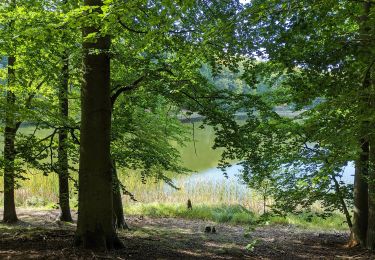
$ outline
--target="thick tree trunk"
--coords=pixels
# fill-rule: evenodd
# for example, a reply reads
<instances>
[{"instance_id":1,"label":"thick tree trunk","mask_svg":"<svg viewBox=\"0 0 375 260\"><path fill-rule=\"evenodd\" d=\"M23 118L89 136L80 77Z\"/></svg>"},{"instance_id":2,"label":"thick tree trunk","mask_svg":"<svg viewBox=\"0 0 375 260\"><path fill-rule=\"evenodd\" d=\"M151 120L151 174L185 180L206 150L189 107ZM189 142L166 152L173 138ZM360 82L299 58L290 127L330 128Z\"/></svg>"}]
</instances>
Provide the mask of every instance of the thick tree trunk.
<instances>
[{"instance_id":1,"label":"thick tree trunk","mask_svg":"<svg viewBox=\"0 0 375 260\"><path fill-rule=\"evenodd\" d=\"M366 120L364 123L363 131L367 131L363 134L363 138L368 138L367 150L369 155L366 159L368 160L368 171L364 173L360 173L357 183L355 183L355 189L361 190L361 195L357 190L357 196L355 196L355 210L361 210L354 214L359 214L358 219L359 231L354 230L359 241L363 247L374 249L375 245L375 185L375 169L374 165L375 161L375 138L371 135L374 123ZM374 112L374 92L371 77L371 68L372 58L370 54L374 47L371 40L367 41L369 34L372 29L372 25L368 23L372 5L370 1L363 1L363 14L360 18L360 29L359 27L361 41L358 58L365 64L369 66L366 70L360 92L362 110L361 114L367 114L369 119ZM364 190L367 186L367 195ZM361 171L366 169L363 165ZM364 219L367 213L367 220ZM367 201L367 210L365 204ZM366 158L362 158L361 161L365 159ZM363 230L367 227L366 231ZM364 149L362 148L362 154Z\"/></svg>"},{"instance_id":2,"label":"thick tree trunk","mask_svg":"<svg viewBox=\"0 0 375 260\"><path fill-rule=\"evenodd\" d=\"M121 229L129 229L128 225L126 224L124 214L121 194L121 189L119 180L118 178L116 164L114 160L113 161L112 169L113 171L113 185L114 183L113 192L113 199L114 219L114 223L116 228Z\"/></svg>"},{"instance_id":3,"label":"thick tree trunk","mask_svg":"<svg viewBox=\"0 0 375 260\"><path fill-rule=\"evenodd\" d=\"M369 158L370 164L368 176L368 211L367 232L366 247L371 250L375 250L375 136L371 136L373 137L370 137L370 156Z\"/></svg>"},{"instance_id":4,"label":"thick tree trunk","mask_svg":"<svg viewBox=\"0 0 375 260\"><path fill-rule=\"evenodd\" d=\"M18 221L16 213L14 196L15 182L15 137L17 130L14 117L15 95L11 90L7 90L7 105L8 107L6 111L4 138L4 159L5 163L4 168L4 210L3 221L7 223L12 223ZM15 71L13 66L15 65L15 57L11 56L8 59L8 85L10 86L13 84L15 76Z\"/></svg>"},{"instance_id":5,"label":"thick tree trunk","mask_svg":"<svg viewBox=\"0 0 375 260\"><path fill-rule=\"evenodd\" d=\"M59 218L62 221L72 222L73 220L71 216L69 200L69 171L68 152L67 148L68 136L68 130L64 128L59 130L58 158L58 166L59 188L59 203L61 212ZM68 55L64 55L63 63L62 76L62 80L59 93L60 114L63 120L67 120L69 108L68 103L68 92L69 74L69 70Z\"/></svg>"},{"instance_id":6,"label":"thick tree trunk","mask_svg":"<svg viewBox=\"0 0 375 260\"><path fill-rule=\"evenodd\" d=\"M79 183L79 201L78 220L75 243L77 246L81 245L86 248L97 250L104 250L122 247L122 243L118 238L113 223L113 189L110 150L111 112L110 89L110 59L109 55L110 43L110 37L106 36L98 36L95 42L85 42L83 47L84 49L84 63L85 67L84 82L81 92L81 129ZM102 0L85 0L85 6L102 6ZM93 33L100 32L97 28L90 27L83 30L84 36ZM94 9L98 12L101 9Z\"/></svg>"},{"instance_id":7,"label":"thick tree trunk","mask_svg":"<svg viewBox=\"0 0 375 260\"><path fill-rule=\"evenodd\" d=\"M375 248L375 134L371 132L369 136L369 167L367 183L368 187L368 213L367 228L367 232L366 245L367 249L374 250ZM372 83L369 83L372 92L370 96L370 105L372 109L372 113L374 113L375 103L375 96L374 98L375 93L374 86L370 85ZM371 122L370 129L375 129L375 122Z\"/></svg>"},{"instance_id":8,"label":"thick tree trunk","mask_svg":"<svg viewBox=\"0 0 375 260\"><path fill-rule=\"evenodd\" d=\"M370 109L368 109L369 115L373 115L375 110L375 92L373 80L373 59L370 54L375 47L374 46L373 41L364 41L368 39L372 29L372 25L370 19L371 10L373 7L373 3L369 1L365 1L363 4L363 15L361 18L361 36L363 39L364 44L362 46L362 50L363 58L368 67L364 76L363 85L363 89L368 90L369 101L369 105ZM368 211L367 232L366 247L371 250L375 250L375 136L372 131L375 126L374 120L372 120L369 125L369 161L368 184Z\"/></svg>"},{"instance_id":9,"label":"thick tree trunk","mask_svg":"<svg viewBox=\"0 0 375 260\"><path fill-rule=\"evenodd\" d=\"M368 212L368 186L367 181L369 154L369 144L366 140L362 139L361 142L361 151L360 158L356 162L355 166L354 189L354 199L353 222L352 232L350 244L352 247L359 244L365 247L366 243L367 230Z\"/></svg>"}]
</instances>

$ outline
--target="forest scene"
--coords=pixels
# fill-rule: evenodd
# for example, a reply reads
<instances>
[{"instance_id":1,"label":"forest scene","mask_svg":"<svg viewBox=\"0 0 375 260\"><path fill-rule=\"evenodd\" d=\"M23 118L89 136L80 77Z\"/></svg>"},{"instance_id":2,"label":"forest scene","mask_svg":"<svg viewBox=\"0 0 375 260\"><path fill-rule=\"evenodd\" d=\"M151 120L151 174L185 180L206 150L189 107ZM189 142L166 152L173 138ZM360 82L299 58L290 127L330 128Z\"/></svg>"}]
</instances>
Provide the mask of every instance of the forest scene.
<instances>
[{"instance_id":1,"label":"forest scene","mask_svg":"<svg viewBox=\"0 0 375 260\"><path fill-rule=\"evenodd\" d=\"M0 259L375 259L375 0L39 0L0 0Z\"/></svg>"}]
</instances>

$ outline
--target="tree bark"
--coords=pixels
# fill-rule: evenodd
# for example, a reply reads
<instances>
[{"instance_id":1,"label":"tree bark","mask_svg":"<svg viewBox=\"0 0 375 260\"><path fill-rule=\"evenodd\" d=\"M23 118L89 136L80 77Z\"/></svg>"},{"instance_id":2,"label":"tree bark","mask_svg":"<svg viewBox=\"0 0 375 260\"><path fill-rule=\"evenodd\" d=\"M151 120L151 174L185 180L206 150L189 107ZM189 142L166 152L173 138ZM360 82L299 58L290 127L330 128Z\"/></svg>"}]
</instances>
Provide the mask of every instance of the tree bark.
<instances>
[{"instance_id":1,"label":"tree bark","mask_svg":"<svg viewBox=\"0 0 375 260\"><path fill-rule=\"evenodd\" d=\"M371 130L375 128L375 123L373 119L369 125L368 132L369 130L369 162L368 181L367 179L368 187L368 213L367 228L366 247L371 250L375 250L375 136ZM361 52L364 60L368 67L364 76L363 85L363 89L368 90L369 102L368 101L369 107L368 111L370 116L372 116L375 110L375 91L373 81L373 59L370 54L374 48L374 44L370 41L365 43L361 46L362 48ZM363 4L363 15L361 18L361 25L360 29L363 40L369 39L369 36L372 30L372 24L369 23L371 10L373 7L373 3L369 1L365 1Z\"/></svg>"},{"instance_id":2,"label":"tree bark","mask_svg":"<svg viewBox=\"0 0 375 260\"><path fill-rule=\"evenodd\" d=\"M125 220L123 208L120 183L118 178L116 164L114 160L112 161L113 165L112 164L113 168L112 167L113 173L113 181L114 179L113 185L114 183L113 192L113 199L114 219L114 223L116 228L121 229L129 229L129 228Z\"/></svg>"},{"instance_id":3,"label":"tree bark","mask_svg":"<svg viewBox=\"0 0 375 260\"><path fill-rule=\"evenodd\" d=\"M346 219L348 225L350 229L351 229L353 225L352 222L350 214L344 199L344 197L342 193L340 185L335 176L332 176L332 179L334 183L336 195L338 196L342 209Z\"/></svg>"},{"instance_id":4,"label":"tree bark","mask_svg":"<svg viewBox=\"0 0 375 260\"><path fill-rule=\"evenodd\" d=\"M368 176L368 211L367 232L366 247L371 250L375 250L375 136L371 136L373 137L370 137L370 159L369 157L370 164Z\"/></svg>"},{"instance_id":5,"label":"tree bark","mask_svg":"<svg viewBox=\"0 0 375 260\"><path fill-rule=\"evenodd\" d=\"M15 56L10 54L8 58L8 86L9 88L6 94L7 109L5 115L4 142L4 176L3 174L4 181L3 186L4 184L4 206L3 221L6 223L13 223L18 221L15 206L15 199L14 195L15 185L15 138L18 127L16 123L14 108L15 110L16 97L11 88L15 81L15 71L14 67L16 60ZM16 7L16 0L12 0L10 4L14 10ZM12 20L10 23L10 27L12 27L14 22Z\"/></svg>"},{"instance_id":6,"label":"tree bark","mask_svg":"<svg viewBox=\"0 0 375 260\"><path fill-rule=\"evenodd\" d=\"M375 137L374 133L369 133L369 168L367 181L368 189L368 210L367 231L366 244L367 249L374 250L375 248ZM370 85L371 83L368 84L371 86L370 105L372 113L373 113L375 107L374 86ZM369 129L375 129L375 122L371 122Z\"/></svg>"},{"instance_id":7,"label":"tree bark","mask_svg":"<svg viewBox=\"0 0 375 260\"><path fill-rule=\"evenodd\" d=\"M70 210L69 197L69 166L67 145L68 139L68 131L65 127L59 130L58 158L58 166L59 188L59 203L61 212L59 218L62 221L72 222L73 221ZM61 85L59 91L59 95L60 115L65 122L68 118L69 109L68 102L68 94L69 74L69 70L68 55L64 55L63 60L62 76L62 80Z\"/></svg>"},{"instance_id":8,"label":"tree bark","mask_svg":"<svg viewBox=\"0 0 375 260\"><path fill-rule=\"evenodd\" d=\"M374 250L375 242L375 200L374 193L375 169L374 165L375 159L375 140L371 133L371 129L375 126L368 119L363 122L362 131L362 152L360 162L361 167L355 177L354 198L354 217L355 221L353 229L354 238L358 240L362 247L367 247ZM372 58L370 54L374 46L371 43L366 41L372 28L368 23L371 6L370 1L363 1L363 13L360 19L359 29L361 41L359 47L358 59L362 61L364 65L369 65L364 75L364 79L360 91L360 105L362 108L360 111L361 116L367 114L368 118L372 117L374 106L374 96L371 80L371 68ZM366 151L368 155L366 157Z\"/></svg>"},{"instance_id":9,"label":"tree bark","mask_svg":"<svg viewBox=\"0 0 375 260\"><path fill-rule=\"evenodd\" d=\"M18 220L15 207L14 191L15 187L15 137L17 130L14 115L14 109L16 97L10 88L7 92L7 106L5 122L4 139L4 163L5 161L4 170L4 210L3 221L7 223L13 223ZM16 60L14 56L9 56L8 59L8 85L12 87L15 77L15 69L14 71L15 60Z\"/></svg>"},{"instance_id":10,"label":"tree bark","mask_svg":"<svg viewBox=\"0 0 375 260\"><path fill-rule=\"evenodd\" d=\"M368 214L368 188L367 179L368 172L369 150L369 144L367 140L363 139L361 141L361 153L359 158L356 162L355 166L354 189L354 202L353 219L353 223L350 245L354 246L359 244L365 247L366 243Z\"/></svg>"},{"instance_id":11,"label":"tree bark","mask_svg":"<svg viewBox=\"0 0 375 260\"><path fill-rule=\"evenodd\" d=\"M94 42L85 42L83 46L84 52L84 64L85 68L84 81L81 92L81 127L79 185L79 209L75 245L81 245L85 248L97 250L106 250L123 246L116 233L113 223L113 187L110 152L111 111L110 90L110 59L109 55L110 43L110 37L99 35ZM84 0L85 6L102 6L103 4L101 0ZM91 33L95 33L99 34L100 29L92 27L87 27L83 29L83 35L86 36ZM96 8L93 12L100 12L100 9Z\"/></svg>"}]
</instances>

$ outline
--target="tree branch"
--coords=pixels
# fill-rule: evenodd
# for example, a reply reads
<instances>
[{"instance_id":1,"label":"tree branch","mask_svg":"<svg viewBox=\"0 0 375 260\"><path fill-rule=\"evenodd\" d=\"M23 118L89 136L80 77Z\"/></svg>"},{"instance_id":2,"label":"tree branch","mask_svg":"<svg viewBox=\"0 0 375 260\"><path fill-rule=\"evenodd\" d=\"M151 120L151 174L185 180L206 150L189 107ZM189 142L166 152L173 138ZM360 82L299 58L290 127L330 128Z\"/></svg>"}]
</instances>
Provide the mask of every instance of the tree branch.
<instances>
[{"instance_id":1,"label":"tree branch","mask_svg":"<svg viewBox=\"0 0 375 260\"><path fill-rule=\"evenodd\" d=\"M143 31L131 28L125 24L125 23L121 21L120 17L118 17L118 20L119 24L127 30L131 32L132 32L140 34L145 34L149 33L147 31Z\"/></svg>"},{"instance_id":2,"label":"tree branch","mask_svg":"<svg viewBox=\"0 0 375 260\"><path fill-rule=\"evenodd\" d=\"M111 102L113 108L115 102L120 95L124 92L131 91L137 88L140 83L145 79L145 77L144 75L142 76L136 80L130 85L125 86L117 89L113 95L111 97Z\"/></svg>"}]
</instances>

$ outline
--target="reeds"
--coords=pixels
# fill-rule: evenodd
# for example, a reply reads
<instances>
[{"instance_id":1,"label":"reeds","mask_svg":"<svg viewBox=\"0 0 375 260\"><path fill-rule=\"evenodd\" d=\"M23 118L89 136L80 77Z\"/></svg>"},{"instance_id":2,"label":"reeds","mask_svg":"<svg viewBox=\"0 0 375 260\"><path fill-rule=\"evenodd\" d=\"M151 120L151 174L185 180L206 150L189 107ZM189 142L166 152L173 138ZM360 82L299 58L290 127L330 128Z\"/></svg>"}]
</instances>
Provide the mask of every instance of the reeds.
<instances>
[{"instance_id":1,"label":"reeds","mask_svg":"<svg viewBox=\"0 0 375 260\"><path fill-rule=\"evenodd\" d=\"M138 203L143 203L148 204L152 203L171 204L178 204L185 205L188 199L192 200L193 205L239 205L254 212L260 212L262 209L262 202L257 194L239 183L235 179L225 180L216 180L212 178L195 178L191 180L190 176L176 176L174 182L179 189L171 187L163 182L150 179L148 179L146 183L142 183L139 174L132 172L125 174L120 171L119 178L129 192L135 196L137 202L132 201L129 196L123 195L123 201L124 205L134 205ZM28 170L27 179L18 181L18 188L15 194L16 205L19 207L37 207L56 206L58 202L58 176L54 172L45 177L41 172L34 170ZM77 193L71 181L71 189L70 196L73 203L77 201ZM0 201L2 202L4 194L0 193ZM3 186L3 180L0 178L0 185Z\"/></svg>"}]
</instances>

